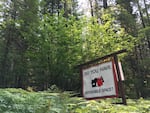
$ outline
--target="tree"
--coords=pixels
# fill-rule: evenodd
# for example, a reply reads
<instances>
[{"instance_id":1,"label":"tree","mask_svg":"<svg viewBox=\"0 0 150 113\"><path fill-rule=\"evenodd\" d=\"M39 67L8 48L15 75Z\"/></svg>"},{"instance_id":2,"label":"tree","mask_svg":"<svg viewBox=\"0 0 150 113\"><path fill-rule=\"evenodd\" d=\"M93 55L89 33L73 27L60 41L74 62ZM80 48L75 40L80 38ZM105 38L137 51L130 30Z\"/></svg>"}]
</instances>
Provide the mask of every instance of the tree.
<instances>
[{"instance_id":1,"label":"tree","mask_svg":"<svg viewBox=\"0 0 150 113\"><path fill-rule=\"evenodd\" d=\"M146 70L144 70L149 68L142 68L142 66L145 67L147 66L141 62L145 62L144 60L150 55L148 51L149 51L148 47L149 43L149 39L146 37L149 37L148 34L145 34L145 29L147 33L149 30L148 24L147 22L148 18L147 14L148 12L146 8L146 2L147 1L143 1L143 5L142 2L139 0L134 0L129 2L122 0L118 0L118 4L119 4L126 9L126 11L125 13L122 11L119 16L118 20L122 21L121 22L121 25L125 27L126 31L131 34L131 35L136 37L139 40L143 42L136 42L135 44L135 48L133 52L133 53L130 54L127 59L130 59L129 62L128 62L131 67L131 69L132 75L129 70L127 71L129 72L127 75L131 75L126 78L129 78L129 82L130 80L130 76L132 76L134 76L133 77L135 81L130 82L132 85L133 82L136 90L136 94L138 98L142 96L143 97L144 97L148 94L142 92L147 92L147 88L146 90L144 80L149 81L149 80L146 73L145 74ZM137 11L133 11L133 7L136 7L137 9ZM142 11L146 10L145 11L145 12ZM126 19L127 17L128 19L128 20ZM127 83L128 85L130 84L128 83ZM145 7L143 7L144 5ZM140 23L139 21L140 19ZM144 16L145 15L147 16ZM131 89L132 91L132 88Z\"/></svg>"},{"instance_id":2,"label":"tree","mask_svg":"<svg viewBox=\"0 0 150 113\"><path fill-rule=\"evenodd\" d=\"M2 18L0 21L0 67L1 87L20 87L25 88L29 86L33 87L38 90L43 90L48 89L51 85L55 84L62 89L67 90L78 90L80 86L79 74L74 68L76 65L96 58L121 49L125 49L132 50L134 47L134 52L129 54L131 55L124 58L128 60L124 63L127 67L124 73L127 73L129 80L134 79L135 81L126 81L129 85L129 90L131 90L130 85L133 82L136 87L137 94L142 92L141 88L146 88L144 82L148 78L147 75L148 66L145 62L150 59L144 57L149 55L148 48L149 50L149 30L148 3L146 0L141 3L141 2L134 1L114 0L113 3L109 0L95 0L93 1L89 0L91 8L91 13L92 17L79 16L77 12L77 0L31 0L14 0L12 1L8 0L2 2L1 10ZM134 13L133 6L138 9L138 14L137 18ZM141 23L137 23L138 16L142 20ZM141 82L141 86L137 85ZM142 16L139 16L141 11ZM143 42L138 43L139 40ZM144 24L141 24L143 20Z\"/></svg>"},{"instance_id":3,"label":"tree","mask_svg":"<svg viewBox=\"0 0 150 113\"><path fill-rule=\"evenodd\" d=\"M37 0L31 1L30 0L20 1L16 0L12 1L7 0L9 1L3 1L3 18L2 25L4 26L1 30L2 33L1 38L3 38L3 40L4 44L2 49L1 50L3 54L1 56L1 75L3 79L2 78L1 86L4 87L24 87L26 84L27 71L26 70L26 63L25 52L28 48L28 40L30 39L29 37L33 36L32 30L37 26L34 26L33 28L34 23L36 23L38 19L37 17L38 5L37 6L38 1Z\"/></svg>"}]
</instances>

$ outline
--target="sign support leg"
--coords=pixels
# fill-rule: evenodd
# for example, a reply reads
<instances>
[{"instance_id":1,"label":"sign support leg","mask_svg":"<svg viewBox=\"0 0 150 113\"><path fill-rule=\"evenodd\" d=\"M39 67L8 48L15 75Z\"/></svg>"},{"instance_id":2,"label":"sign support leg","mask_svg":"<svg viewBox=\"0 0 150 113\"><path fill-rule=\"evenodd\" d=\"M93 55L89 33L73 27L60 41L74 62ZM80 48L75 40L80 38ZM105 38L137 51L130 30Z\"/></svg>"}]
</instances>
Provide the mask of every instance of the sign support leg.
<instances>
[{"instance_id":1,"label":"sign support leg","mask_svg":"<svg viewBox=\"0 0 150 113\"><path fill-rule=\"evenodd\" d=\"M126 105L127 105L126 98L125 99L125 94L123 84L121 78L120 69L119 68L118 59L117 55L114 55L114 59L116 67L118 77L119 83L119 88L121 95L123 104Z\"/></svg>"}]
</instances>

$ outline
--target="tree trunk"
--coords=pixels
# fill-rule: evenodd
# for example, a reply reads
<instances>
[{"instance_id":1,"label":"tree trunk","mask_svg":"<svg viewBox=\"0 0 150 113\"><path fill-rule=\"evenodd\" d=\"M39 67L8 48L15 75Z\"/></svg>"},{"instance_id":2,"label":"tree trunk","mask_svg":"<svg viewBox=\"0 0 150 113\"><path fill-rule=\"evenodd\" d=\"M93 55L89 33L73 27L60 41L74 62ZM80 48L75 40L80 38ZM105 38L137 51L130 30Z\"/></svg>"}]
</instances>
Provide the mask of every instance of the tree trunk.
<instances>
[{"instance_id":1,"label":"tree trunk","mask_svg":"<svg viewBox=\"0 0 150 113\"><path fill-rule=\"evenodd\" d=\"M108 7L107 0L103 0L103 5L104 9L107 9Z\"/></svg>"},{"instance_id":2,"label":"tree trunk","mask_svg":"<svg viewBox=\"0 0 150 113\"><path fill-rule=\"evenodd\" d=\"M94 8L92 2L92 0L89 0L91 12L91 15L93 18L94 14Z\"/></svg>"},{"instance_id":3,"label":"tree trunk","mask_svg":"<svg viewBox=\"0 0 150 113\"><path fill-rule=\"evenodd\" d=\"M148 24L149 26L150 24L150 20L148 12L148 7L146 3L146 0L144 0L145 10L147 18Z\"/></svg>"},{"instance_id":4,"label":"tree trunk","mask_svg":"<svg viewBox=\"0 0 150 113\"><path fill-rule=\"evenodd\" d=\"M7 66L7 62L9 50L10 43L10 39L8 39L5 46L4 51L3 59L1 65L1 87L5 87L5 83L6 81L5 76L7 75L6 72Z\"/></svg>"},{"instance_id":5,"label":"tree trunk","mask_svg":"<svg viewBox=\"0 0 150 113\"><path fill-rule=\"evenodd\" d=\"M146 29L146 24L145 24L143 15L141 9L140 5L138 0L136 0L138 7L138 8L140 15L141 21L144 29L145 27ZM148 47L150 50L150 43L149 36L146 35L145 37L148 43ZM148 13L147 11L147 16L149 16ZM145 5L146 5L146 1L144 0L145 1ZM149 17L147 18L149 19ZM148 21L149 21L150 20L148 20Z\"/></svg>"},{"instance_id":6,"label":"tree trunk","mask_svg":"<svg viewBox=\"0 0 150 113\"><path fill-rule=\"evenodd\" d=\"M144 29L146 25L145 24L143 15L141 9L140 5L138 0L136 0L136 1L140 15L141 20L143 27Z\"/></svg>"}]
</instances>

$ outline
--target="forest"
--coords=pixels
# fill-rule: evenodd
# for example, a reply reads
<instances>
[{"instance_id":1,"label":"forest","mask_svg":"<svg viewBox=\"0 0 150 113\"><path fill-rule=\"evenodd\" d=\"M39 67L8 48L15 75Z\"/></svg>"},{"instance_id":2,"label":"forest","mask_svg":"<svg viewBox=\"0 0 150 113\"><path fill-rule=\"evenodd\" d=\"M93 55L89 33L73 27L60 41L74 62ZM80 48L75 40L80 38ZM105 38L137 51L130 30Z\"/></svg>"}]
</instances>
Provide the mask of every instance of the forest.
<instances>
[{"instance_id":1,"label":"forest","mask_svg":"<svg viewBox=\"0 0 150 113\"><path fill-rule=\"evenodd\" d=\"M76 66L86 62L106 55L123 49L127 49L127 52L119 56L119 61L121 61L125 79L123 83L125 88L125 93L128 98L146 98L150 97L150 23L150 0L85 0L88 6L83 6L83 4L79 4L79 0L0 0L0 79L0 88L21 88L26 90L43 91L56 87L62 91L75 91L79 96L82 88L81 78L79 69L75 68Z\"/></svg>"}]
</instances>

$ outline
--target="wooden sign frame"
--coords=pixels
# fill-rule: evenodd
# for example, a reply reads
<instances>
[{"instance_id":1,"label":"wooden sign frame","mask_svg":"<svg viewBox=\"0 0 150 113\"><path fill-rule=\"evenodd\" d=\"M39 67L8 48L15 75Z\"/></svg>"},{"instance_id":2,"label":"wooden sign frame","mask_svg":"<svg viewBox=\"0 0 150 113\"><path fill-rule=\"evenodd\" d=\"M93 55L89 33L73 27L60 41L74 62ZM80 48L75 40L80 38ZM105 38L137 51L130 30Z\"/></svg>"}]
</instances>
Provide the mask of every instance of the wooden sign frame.
<instances>
[{"instance_id":1,"label":"wooden sign frame","mask_svg":"<svg viewBox=\"0 0 150 113\"><path fill-rule=\"evenodd\" d=\"M106 59L108 59L112 58L114 61L115 66L117 75L118 77L118 87L120 94L120 95L122 99L122 104L127 105L126 98L125 99L125 94L123 84L121 79L121 75L119 67L118 58L118 56L117 55L128 51L125 49L123 50L121 50L108 55L104 56L100 58L98 58L94 60L87 62L83 64L78 65L77 67L80 68L80 73L82 77L82 72L83 68L87 67L87 66L92 64L93 65L97 62L102 61ZM90 98L93 99L97 99L95 98ZM117 96L116 94L115 96ZM107 97L109 97L108 95ZM111 95L110 97L112 97ZM103 98L105 98L104 96Z\"/></svg>"},{"instance_id":2,"label":"wooden sign frame","mask_svg":"<svg viewBox=\"0 0 150 113\"><path fill-rule=\"evenodd\" d=\"M118 91L117 76L114 65L114 61L112 60L102 63L100 63L96 65L91 66L86 68L82 68L82 94L84 98L89 99L107 98L119 97L118 96Z\"/></svg>"}]
</instances>

